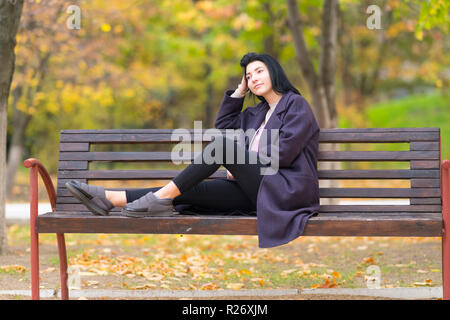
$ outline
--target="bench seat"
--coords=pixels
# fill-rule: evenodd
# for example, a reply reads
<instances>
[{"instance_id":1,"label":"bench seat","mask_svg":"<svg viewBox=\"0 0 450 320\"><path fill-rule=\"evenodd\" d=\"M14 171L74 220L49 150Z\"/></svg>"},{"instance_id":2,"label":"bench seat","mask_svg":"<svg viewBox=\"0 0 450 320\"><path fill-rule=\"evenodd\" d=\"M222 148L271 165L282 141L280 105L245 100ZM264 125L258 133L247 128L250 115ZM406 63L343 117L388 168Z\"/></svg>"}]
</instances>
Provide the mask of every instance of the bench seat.
<instances>
[{"instance_id":1,"label":"bench seat","mask_svg":"<svg viewBox=\"0 0 450 320\"><path fill-rule=\"evenodd\" d=\"M241 216L187 215L179 215L172 217L160 217L130 218L115 212L108 216L96 216L89 212L51 212L38 216L37 223L38 233L92 233L177 234L257 235L256 217ZM337 213L323 213L309 220L303 236L434 236L438 237L442 235L442 214L438 212L345 212Z\"/></svg>"}]
</instances>

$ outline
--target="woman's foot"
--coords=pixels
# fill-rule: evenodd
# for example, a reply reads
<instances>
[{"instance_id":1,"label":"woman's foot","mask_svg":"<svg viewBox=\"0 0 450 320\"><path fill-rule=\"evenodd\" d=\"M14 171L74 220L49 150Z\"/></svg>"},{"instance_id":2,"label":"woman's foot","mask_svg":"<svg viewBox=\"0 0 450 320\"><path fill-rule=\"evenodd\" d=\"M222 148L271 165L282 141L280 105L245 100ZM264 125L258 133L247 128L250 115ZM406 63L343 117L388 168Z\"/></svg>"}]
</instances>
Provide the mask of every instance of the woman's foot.
<instances>
[{"instance_id":1,"label":"woman's foot","mask_svg":"<svg viewBox=\"0 0 450 320\"><path fill-rule=\"evenodd\" d=\"M176 214L173 210L173 202L171 198L167 198L161 199L156 196L152 191L142 197L130 203L126 204L122 210L122 214L132 217L137 217L160 216L170 216Z\"/></svg>"},{"instance_id":2,"label":"woman's foot","mask_svg":"<svg viewBox=\"0 0 450 320\"><path fill-rule=\"evenodd\" d=\"M114 204L107 199L104 188L100 186L89 185L84 183L79 182L75 180L71 180L65 184L67 189L71 192L73 196L86 206L93 214L98 215L108 215L111 209L114 208Z\"/></svg>"}]
</instances>

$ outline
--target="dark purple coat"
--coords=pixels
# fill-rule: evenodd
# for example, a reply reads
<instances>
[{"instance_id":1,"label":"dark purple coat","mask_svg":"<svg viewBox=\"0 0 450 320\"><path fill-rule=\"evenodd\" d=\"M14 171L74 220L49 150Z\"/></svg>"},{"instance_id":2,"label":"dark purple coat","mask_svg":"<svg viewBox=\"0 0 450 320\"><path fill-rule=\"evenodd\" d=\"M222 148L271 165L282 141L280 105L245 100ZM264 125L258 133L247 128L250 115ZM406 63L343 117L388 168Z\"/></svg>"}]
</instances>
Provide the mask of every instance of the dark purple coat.
<instances>
[{"instance_id":1,"label":"dark purple coat","mask_svg":"<svg viewBox=\"0 0 450 320\"><path fill-rule=\"evenodd\" d=\"M285 244L302 235L307 221L311 216L319 214L320 201L317 168L317 161L320 129L307 100L300 95L290 91L282 96L264 129L279 129L279 168L277 173L273 175L264 175L258 192L257 203L257 224L259 240L259 247L263 248L277 246ZM227 89L222 102L215 123L216 129L241 129L245 132L249 127L257 130L263 121L269 106L266 102L261 102L255 106L248 107L242 112L244 98L229 97L235 91ZM267 142L268 155L270 155L270 138ZM248 150L249 138L245 137L245 143Z\"/></svg>"}]
</instances>

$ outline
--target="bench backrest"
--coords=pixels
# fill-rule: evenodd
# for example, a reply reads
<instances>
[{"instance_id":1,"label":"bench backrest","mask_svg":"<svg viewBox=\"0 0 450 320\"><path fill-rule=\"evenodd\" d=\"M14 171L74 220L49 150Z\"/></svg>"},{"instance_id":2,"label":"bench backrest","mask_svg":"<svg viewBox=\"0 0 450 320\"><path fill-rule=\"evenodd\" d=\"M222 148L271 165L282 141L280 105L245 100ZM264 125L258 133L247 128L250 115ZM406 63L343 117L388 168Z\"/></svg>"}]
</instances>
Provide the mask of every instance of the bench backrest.
<instances>
[{"instance_id":1,"label":"bench backrest","mask_svg":"<svg viewBox=\"0 0 450 320\"><path fill-rule=\"evenodd\" d=\"M419 212L424 213L441 212L440 169L441 155L440 128L368 128L366 129L323 129L320 134L319 173L321 199L329 198L342 199L399 199L404 201L397 204L381 204L375 207L369 202L361 204L329 204L321 206L321 212L382 212L386 214L394 214L404 212ZM128 168L121 170L111 170L107 168L95 168L97 163L136 162L171 163L171 149L181 140L172 138L173 129L124 129L122 130L61 130L57 192L57 211L88 211L64 187L65 182L74 179L84 182L103 180L162 180L161 185L176 176L186 165L171 169L146 169L135 170ZM347 184L352 180L359 181L391 182L384 185L371 185L353 186ZM341 186L321 186L327 181L342 180ZM226 177L225 170L219 170L209 178ZM341 162L341 168L326 168L330 163ZM107 144L112 145L110 151L98 151ZM136 151L129 151L130 145L138 146L142 150ZM380 168L373 169L369 164L375 162ZM335 150L326 151L326 146L335 146ZM167 151L154 151L165 146ZM200 138L205 144L211 140ZM390 166L382 167L389 162Z\"/></svg>"}]
</instances>

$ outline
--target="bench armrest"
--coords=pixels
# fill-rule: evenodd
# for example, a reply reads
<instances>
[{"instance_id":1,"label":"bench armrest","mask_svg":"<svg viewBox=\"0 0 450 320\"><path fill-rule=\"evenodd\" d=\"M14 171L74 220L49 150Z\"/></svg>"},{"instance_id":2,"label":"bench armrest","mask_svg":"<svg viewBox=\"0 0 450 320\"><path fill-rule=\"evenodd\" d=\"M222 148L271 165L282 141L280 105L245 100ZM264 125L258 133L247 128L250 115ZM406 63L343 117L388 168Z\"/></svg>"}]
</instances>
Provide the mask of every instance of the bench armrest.
<instances>
[{"instance_id":1,"label":"bench armrest","mask_svg":"<svg viewBox=\"0 0 450 320\"><path fill-rule=\"evenodd\" d=\"M56 211L56 194L54 186L52 181L48 172L42 163L38 159L30 158L24 161L24 166L27 168L31 168L30 175L30 203L31 207L35 207L35 213L37 217L38 188L38 171L43 181L47 191L52 209L52 211Z\"/></svg>"},{"instance_id":2,"label":"bench armrest","mask_svg":"<svg viewBox=\"0 0 450 320\"><path fill-rule=\"evenodd\" d=\"M445 169L450 169L450 160L443 160L442 163L442 167Z\"/></svg>"}]
</instances>

